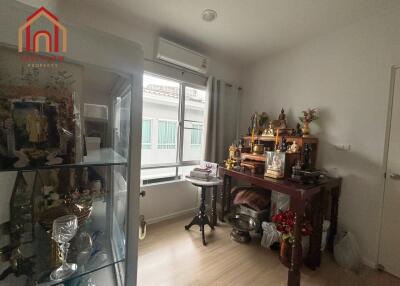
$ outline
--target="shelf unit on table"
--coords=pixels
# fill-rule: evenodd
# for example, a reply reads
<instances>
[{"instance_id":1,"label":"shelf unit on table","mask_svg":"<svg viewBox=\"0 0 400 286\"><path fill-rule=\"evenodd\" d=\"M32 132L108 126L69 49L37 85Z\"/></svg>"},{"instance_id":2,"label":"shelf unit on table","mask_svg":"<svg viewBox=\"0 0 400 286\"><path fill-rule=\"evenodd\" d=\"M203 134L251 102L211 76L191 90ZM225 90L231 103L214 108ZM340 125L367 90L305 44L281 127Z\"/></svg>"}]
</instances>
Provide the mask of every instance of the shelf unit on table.
<instances>
[{"instance_id":1,"label":"shelf unit on table","mask_svg":"<svg viewBox=\"0 0 400 286\"><path fill-rule=\"evenodd\" d=\"M9 170L0 170L0 172L17 172L15 184L19 183L17 179L24 176L31 181L27 186L32 197L30 206L23 205L31 214L33 230L31 235L24 235L23 231L18 230L17 236L22 236L19 249L23 257L32 257L33 267L33 276L18 279L22 285L77 285L84 279L88 280L90 276L98 276L111 268L118 268L119 271L107 271L121 277L114 277L117 285L122 285L125 257L125 222L126 216L123 212L127 209L121 209L121 205L126 205L127 186L122 190L114 180L116 173L126 179L127 173L127 159L116 152L111 148L106 148L95 151L88 152L81 162L48 166L27 167ZM93 209L89 218L79 226L78 232L71 242L68 262L78 263L78 270L71 276L61 281L50 281L50 274L57 266L53 265L52 253L54 249L50 231L45 229L39 224L37 216L34 212L35 207L34 203L35 189L38 185L41 175L57 170L76 169L90 168L101 173L104 181L103 187L104 193L102 197L93 199ZM88 233L92 238L96 237L93 241L93 247L91 253L84 259L78 257L74 251L78 246L76 240L82 232ZM6 268L8 262L0 262L0 270ZM15 233L10 233L10 241L16 238ZM15 219L15 212L10 217ZM13 277L7 283L12 283ZM13 208L10 201L10 210ZM7 278L1 282L6 282Z\"/></svg>"},{"instance_id":2,"label":"shelf unit on table","mask_svg":"<svg viewBox=\"0 0 400 286\"><path fill-rule=\"evenodd\" d=\"M300 153L287 153L287 162L286 167L285 174L290 174L292 165L294 164L296 160L301 159L302 154L301 152L306 143L311 147L311 155L312 167L314 167L317 159L318 146L319 138L308 136L310 137L286 136L278 136L278 138L270 136L264 136L258 135L253 138L250 136L245 136L241 137L244 143L244 149L245 151L241 153L241 160L245 160L259 162L265 162L266 158L264 154L257 154L249 153L252 139L254 139L254 141L264 145L266 151L270 151L274 150L276 141L281 142L283 137L285 137L287 143L290 145L295 141L299 145L300 149Z\"/></svg>"}]
</instances>

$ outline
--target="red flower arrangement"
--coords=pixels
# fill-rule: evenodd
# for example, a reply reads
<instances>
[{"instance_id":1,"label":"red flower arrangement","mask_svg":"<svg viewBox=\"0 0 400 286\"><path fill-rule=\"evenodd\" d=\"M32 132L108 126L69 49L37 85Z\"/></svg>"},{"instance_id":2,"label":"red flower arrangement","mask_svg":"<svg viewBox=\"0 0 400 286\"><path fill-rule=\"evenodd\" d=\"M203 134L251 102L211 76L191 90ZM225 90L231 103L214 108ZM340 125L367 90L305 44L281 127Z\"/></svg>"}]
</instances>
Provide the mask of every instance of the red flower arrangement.
<instances>
[{"instance_id":1,"label":"red flower arrangement","mask_svg":"<svg viewBox=\"0 0 400 286\"><path fill-rule=\"evenodd\" d=\"M284 211L280 210L278 214L277 214L272 217L272 223L273 221L276 225L276 229L280 232L282 236L282 240L289 241L287 242L292 243L294 240L294 233L295 215L294 211L290 210ZM301 233L303 236L307 236L311 234L312 232L312 227L309 221L308 220L304 220L301 227Z\"/></svg>"}]
</instances>

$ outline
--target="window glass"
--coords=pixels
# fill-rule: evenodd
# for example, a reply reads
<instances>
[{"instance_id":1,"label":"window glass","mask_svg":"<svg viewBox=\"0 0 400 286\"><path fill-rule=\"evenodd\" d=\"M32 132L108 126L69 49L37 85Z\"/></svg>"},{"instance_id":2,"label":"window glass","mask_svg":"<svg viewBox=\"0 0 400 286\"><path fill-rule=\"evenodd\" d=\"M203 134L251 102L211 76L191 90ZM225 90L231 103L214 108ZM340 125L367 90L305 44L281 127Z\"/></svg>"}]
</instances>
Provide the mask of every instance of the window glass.
<instances>
[{"instance_id":1,"label":"window glass","mask_svg":"<svg viewBox=\"0 0 400 286\"><path fill-rule=\"evenodd\" d=\"M185 90L184 131L183 150L182 161L197 161L202 160L203 154L203 141L204 125L206 106L206 95L205 90L197 89L193 87L185 86L184 92Z\"/></svg>"},{"instance_id":2,"label":"window glass","mask_svg":"<svg viewBox=\"0 0 400 286\"><path fill-rule=\"evenodd\" d=\"M142 124L142 149L151 149L152 137L152 120L150 119L143 119Z\"/></svg>"},{"instance_id":3,"label":"window glass","mask_svg":"<svg viewBox=\"0 0 400 286\"><path fill-rule=\"evenodd\" d=\"M142 136L142 174L146 180L146 184L156 183L165 178L165 181L173 179L178 179L182 176L176 176L179 166L185 162L191 164L197 164L202 159L204 142L204 121L206 112L206 94L205 90L186 85L187 84L154 75L145 74L143 80L143 113Z\"/></svg>"},{"instance_id":4,"label":"window glass","mask_svg":"<svg viewBox=\"0 0 400 286\"><path fill-rule=\"evenodd\" d=\"M143 119L152 119L152 125L150 129L142 129L142 134L146 136L143 140L151 138L153 145L150 144L151 147L142 147L142 165L150 165L176 163L177 159L177 126L179 111L179 97L180 83L175 81L152 75L145 74L143 80ZM150 130L150 134L145 133Z\"/></svg>"},{"instance_id":5,"label":"window glass","mask_svg":"<svg viewBox=\"0 0 400 286\"><path fill-rule=\"evenodd\" d=\"M191 147L197 148L195 147L200 147L200 146L202 142L203 124L199 124L193 123L192 126L193 129L191 129Z\"/></svg>"},{"instance_id":6,"label":"window glass","mask_svg":"<svg viewBox=\"0 0 400 286\"><path fill-rule=\"evenodd\" d=\"M177 126L177 122L171 121L167 121L159 120L158 125L158 149L174 149L176 148Z\"/></svg>"}]
</instances>

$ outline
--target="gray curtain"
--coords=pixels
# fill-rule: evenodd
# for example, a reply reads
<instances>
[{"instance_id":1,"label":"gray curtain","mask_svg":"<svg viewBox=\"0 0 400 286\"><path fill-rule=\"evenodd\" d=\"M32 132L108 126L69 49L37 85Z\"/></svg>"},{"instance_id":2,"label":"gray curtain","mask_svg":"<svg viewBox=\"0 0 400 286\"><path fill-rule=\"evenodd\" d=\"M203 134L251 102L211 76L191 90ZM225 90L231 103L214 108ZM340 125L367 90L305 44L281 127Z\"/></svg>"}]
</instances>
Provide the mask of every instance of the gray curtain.
<instances>
[{"instance_id":1,"label":"gray curtain","mask_svg":"<svg viewBox=\"0 0 400 286\"><path fill-rule=\"evenodd\" d=\"M240 92L237 86L227 84L223 81L210 77L207 83L208 103L208 107L206 123L205 154L204 159L209 162L222 163L227 158L229 146L238 138L240 112Z\"/></svg>"}]
</instances>

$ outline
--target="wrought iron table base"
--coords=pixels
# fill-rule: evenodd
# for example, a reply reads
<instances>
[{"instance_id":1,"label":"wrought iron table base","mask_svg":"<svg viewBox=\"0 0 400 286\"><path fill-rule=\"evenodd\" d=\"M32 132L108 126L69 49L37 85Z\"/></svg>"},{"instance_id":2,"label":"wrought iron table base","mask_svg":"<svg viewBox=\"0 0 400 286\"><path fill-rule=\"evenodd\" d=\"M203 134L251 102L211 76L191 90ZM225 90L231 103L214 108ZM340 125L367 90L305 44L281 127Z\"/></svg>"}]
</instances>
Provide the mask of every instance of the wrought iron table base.
<instances>
[{"instance_id":1,"label":"wrought iron table base","mask_svg":"<svg viewBox=\"0 0 400 286\"><path fill-rule=\"evenodd\" d=\"M209 219L205 212L206 207L205 206L205 195L207 187L203 186L201 186L201 201L200 208L198 213L189 224L185 226L185 229L188 230L194 225L198 225L202 234L202 241L204 246L208 245L207 244L205 240L204 226L208 224L213 231L215 227L211 224Z\"/></svg>"}]
</instances>

